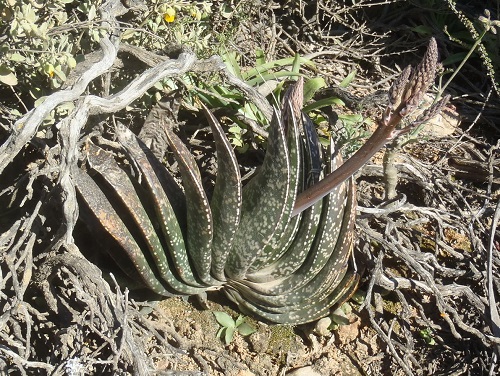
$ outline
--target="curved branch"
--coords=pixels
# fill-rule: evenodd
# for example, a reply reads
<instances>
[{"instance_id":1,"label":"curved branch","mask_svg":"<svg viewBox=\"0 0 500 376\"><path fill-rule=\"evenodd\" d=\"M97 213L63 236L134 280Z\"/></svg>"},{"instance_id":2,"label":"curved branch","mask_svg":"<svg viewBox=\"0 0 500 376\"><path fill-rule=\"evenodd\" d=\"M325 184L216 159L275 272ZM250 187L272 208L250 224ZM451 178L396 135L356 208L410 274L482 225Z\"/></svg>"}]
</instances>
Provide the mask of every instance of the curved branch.
<instances>
[{"instance_id":1,"label":"curved branch","mask_svg":"<svg viewBox=\"0 0 500 376\"><path fill-rule=\"evenodd\" d=\"M113 113L122 109L141 96L156 83L166 77L170 77L183 74L190 70L196 60L195 54L186 52L180 54L178 59L165 61L156 66L145 71L122 90L121 91L106 98L102 98L94 95L90 95L85 98L86 105L89 110L89 115L93 115L107 113Z\"/></svg>"},{"instance_id":2,"label":"curved branch","mask_svg":"<svg viewBox=\"0 0 500 376\"><path fill-rule=\"evenodd\" d=\"M103 74L112 66L116 58L118 49L117 47L118 41L114 43L107 37L103 37L100 42L100 46L103 53L102 58L97 62L87 69L75 83L72 88L60 91L48 96L44 102L30 111L17 121L15 123L11 134L5 142L0 147L0 174L17 155L20 151L34 136L45 118L59 105L63 103L76 100L84 91L91 81Z\"/></svg>"}]
</instances>

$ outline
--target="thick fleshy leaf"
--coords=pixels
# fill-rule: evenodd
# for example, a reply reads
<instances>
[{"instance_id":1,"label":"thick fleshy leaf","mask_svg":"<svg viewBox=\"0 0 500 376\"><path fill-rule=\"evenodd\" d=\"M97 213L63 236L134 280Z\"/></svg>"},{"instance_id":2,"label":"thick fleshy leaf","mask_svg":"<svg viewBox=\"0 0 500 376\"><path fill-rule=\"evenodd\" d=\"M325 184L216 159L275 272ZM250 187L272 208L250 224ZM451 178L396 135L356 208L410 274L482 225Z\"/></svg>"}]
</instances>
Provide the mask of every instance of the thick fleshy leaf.
<instances>
[{"instance_id":1,"label":"thick fleshy leaf","mask_svg":"<svg viewBox=\"0 0 500 376\"><path fill-rule=\"evenodd\" d=\"M204 111L211 127L217 151L217 176L215 186L210 205L212 212L214 231L212 246L212 266L211 270L214 277L221 281L225 281L224 269L229 252L237 229L240 221L242 197L242 185L238 162L230 143L225 134L220 124L210 111L204 107Z\"/></svg>"},{"instance_id":2,"label":"thick fleshy leaf","mask_svg":"<svg viewBox=\"0 0 500 376\"><path fill-rule=\"evenodd\" d=\"M200 173L193 156L188 149L176 134L169 127L165 127L168 142L178 164L182 179L186 197L187 223L186 243L189 256L198 276L202 282L208 286L217 285L218 281L211 277L210 270L211 270L212 250L213 228L212 215L209 202L203 187Z\"/></svg>"},{"instance_id":3,"label":"thick fleshy leaf","mask_svg":"<svg viewBox=\"0 0 500 376\"><path fill-rule=\"evenodd\" d=\"M270 294L265 294L256 289L252 291L246 286L240 286L240 290L242 291L245 298L254 303L267 307L272 310L272 307L286 307L291 310L306 306L312 302L324 301L336 288L348 270L348 257L351 255L353 246L353 212L355 209L355 197L352 182L349 182L349 192L344 201L337 204L345 208L342 214L343 219L339 229L340 236L336 242L330 257L326 259L320 270L312 276L304 277L299 281L293 275L291 278L280 281L280 284L274 285Z\"/></svg>"},{"instance_id":4,"label":"thick fleshy leaf","mask_svg":"<svg viewBox=\"0 0 500 376\"><path fill-rule=\"evenodd\" d=\"M289 287L297 288L308 283L321 269L330 257L338 241L341 236L340 232L343 219L343 215L345 202L346 186L343 184L333 190L325 199L322 209L323 211L313 243L307 256L304 262L301 266L290 278ZM288 291L284 283L281 288L282 291Z\"/></svg>"},{"instance_id":5,"label":"thick fleshy leaf","mask_svg":"<svg viewBox=\"0 0 500 376\"><path fill-rule=\"evenodd\" d=\"M72 178L81 197L92 213L95 219L101 224L104 229L117 243L126 253L129 259L125 263L122 255L110 254L113 258L126 274L129 274L128 265L130 260L143 284L157 294L168 296L173 295L162 284L153 271L153 267L145 256L142 250L106 196L101 189L88 174L79 169L75 169L72 174Z\"/></svg>"},{"instance_id":6,"label":"thick fleshy leaf","mask_svg":"<svg viewBox=\"0 0 500 376\"><path fill-rule=\"evenodd\" d=\"M171 270L175 270L169 263L169 262L164 250L168 250L167 246L160 241L161 233L157 233L148 214L144 208L143 203L139 197L131 180L125 172L117 163L111 154L96 146L90 142L87 147L88 152L87 156L90 166L101 175L113 190L113 192L121 201L120 208L127 208L127 213L132 219L135 225L136 233L142 235L142 239L141 244L146 244L142 248L146 247L155 262L159 275L165 283L174 292L178 294L197 294L203 291L201 288L196 288L183 283L178 276L174 276Z\"/></svg>"},{"instance_id":7,"label":"thick fleshy leaf","mask_svg":"<svg viewBox=\"0 0 500 376\"><path fill-rule=\"evenodd\" d=\"M279 249L263 263L260 269L246 276L250 281L257 282L271 282L272 286L282 277L289 276L302 265L311 247L319 223L322 205L322 201L318 201L311 209L294 217L282 236L282 242ZM321 157L321 149L314 125L311 120L303 113L304 144L302 145L303 151L301 154L300 172L299 176L302 181L294 188L297 193L298 189L303 190L316 182L322 174Z\"/></svg>"},{"instance_id":8,"label":"thick fleshy leaf","mask_svg":"<svg viewBox=\"0 0 500 376\"><path fill-rule=\"evenodd\" d=\"M288 306L278 309L271 309L250 303L236 289L228 289L226 292L228 297L236 303L241 311L246 314L256 316L269 321L282 324L300 324L310 322L319 319L328 315L332 307L339 306L345 302L353 293L359 281L359 275L353 271L349 271L345 276L336 289L325 299L321 301L313 301L308 304L304 304L297 309L293 309Z\"/></svg>"},{"instance_id":9,"label":"thick fleshy leaf","mask_svg":"<svg viewBox=\"0 0 500 376\"><path fill-rule=\"evenodd\" d=\"M330 307L336 303L336 299L340 299L347 287L345 274L356 275L349 271L347 260L352 251L353 241L353 229L355 209L355 197L352 180L340 186L324 199L323 212L316 238L303 264L291 275L285 278L271 280L265 283L254 283L247 281L230 281L231 288L227 289L227 294L236 301L244 312L251 312L272 321L281 322L304 322L311 321L314 317L320 317L327 314ZM330 158L329 171L336 169L342 159L338 156Z\"/></svg>"},{"instance_id":10,"label":"thick fleshy leaf","mask_svg":"<svg viewBox=\"0 0 500 376\"><path fill-rule=\"evenodd\" d=\"M149 197L153 202L155 213L166 242L176 270L183 282L195 287L203 286L194 274L187 254L182 231L168 197L157 175L162 172L166 173L160 169L155 170L149 162L149 158L141 147L138 138L122 124L118 124L116 128L116 135L127 153L140 170L146 186L150 193Z\"/></svg>"},{"instance_id":11,"label":"thick fleshy leaf","mask_svg":"<svg viewBox=\"0 0 500 376\"><path fill-rule=\"evenodd\" d=\"M305 142L305 151L307 164L309 173L306 177L305 186L308 187L318 182L323 169L322 167L321 146L318 135L316 131L315 126L310 117L304 113L302 113L302 118Z\"/></svg>"},{"instance_id":12,"label":"thick fleshy leaf","mask_svg":"<svg viewBox=\"0 0 500 376\"><path fill-rule=\"evenodd\" d=\"M291 87L284 98L290 98L290 100L285 100L282 111L282 121L287 131L287 146L289 154L289 170L290 174L289 187L289 193L285 204L282 218L275 230L273 237L249 268L247 274L250 274L279 259L288 248L292 241L299 227L300 215L292 219L291 214L295 201L295 193L298 190L301 178L301 142L298 129L300 122L300 118L296 118L299 113L302 106L302 86L300 82ZM294 98L298 96L300 100Z\"/></svg>"},{"instance_id":13,"label":"thick fleshy leaf","mask_svg":"<svg viewBox=\"0 0 500 376\"><path fill-rule=\"evenodd\" d=\"M266 155L259 173L243 188L242 210L240 224L235 236L232 249L229 255L225 270L228 277L235 280L244 278L248 269L270 241L283 216L288 201L290 176L289 158L283 126L279 115L275 113L271 124Z\"/></svg>"}]
</instances>

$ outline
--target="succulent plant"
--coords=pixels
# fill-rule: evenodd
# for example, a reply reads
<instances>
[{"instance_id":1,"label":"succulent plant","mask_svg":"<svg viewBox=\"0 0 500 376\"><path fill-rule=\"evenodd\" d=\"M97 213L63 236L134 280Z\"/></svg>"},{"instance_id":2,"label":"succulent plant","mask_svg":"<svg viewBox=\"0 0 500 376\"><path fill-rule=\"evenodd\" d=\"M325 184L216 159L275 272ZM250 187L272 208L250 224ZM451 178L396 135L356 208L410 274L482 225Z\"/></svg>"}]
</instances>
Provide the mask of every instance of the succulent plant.
<instances>
[{"instance_id":1,"label":"succulent plant","mask_svg":"<svg viewBox=\"0 0 500 376\"><path fill-rule=\"evenodd\" d=\"M217 176L213 193L209 199L203 187L201 175L194 158L168 122L160 120L160 133L165 137L177 163L182 180L182 188L141 140L123 125L116 125L116 136L124 155L121 159L88 140L84 153L88 162L87 172L75 170L73 178L83 203L91 214L90 223L97 224L127 253L127 259L121 254L112 255L124 270L156 293L164 296L200 294L209 289L219 288L246 313L272 322L293 324L309 322L327 315L332 307L348 298L356 287L359 277L352 258L356 202L354 184L351 175L391 138L398 134L396 126L416 106L434 78L437 61L437 46L433 39L423 61L411 76L408 68L390 91L389 105L373 137L345 164L332 142L325 153L319 144L312 121L302 112L302 79L298 80L286 93L280 109L276 110L269 126L266 155L258 173L243 186L238 163L232 147L218 121L210 111L203 109L212 129L217 157ZM438 112L446 102L446 97L403 131Z\"/></svg>"},{"instance_id":2,"label":"succulent plant","mask_svg":"<svg viewBox=\"0 0 500 376\"><path fill-rule=\"evenodd\" d=\"M339 185L334 192L302 213L292 216L296 195L317 181L321 173L321 150L311 121L301 114L302 84L301 79L289 91L281 109L276 111L270 125L265 158L259 172L243 186L236 155L221 126L211 112L204 110L210 124L217 153L217 176L213 193L210 200L203 189L200 172L187 147L164 121L163 130L182 177L182 188L142 141L122 124L116 127L116 135L128 162L134 169L133 174L109 152L90 141L86 144L85 150L89 171L77 170L73 177L80 196L97 223L126 251L128 258L119 253L115 258L125 271L156 293L165 296L198 294L219 285L230 299L237 303L241 311L275 322L286 323L303 323L326 315L333 304L348 294L356 284L356 274L348 262L352 249L355 206L354 187L351 180ZM332 149L323 156L328 171L336 170L342 158Z\"/></svg>"}]
</instances>

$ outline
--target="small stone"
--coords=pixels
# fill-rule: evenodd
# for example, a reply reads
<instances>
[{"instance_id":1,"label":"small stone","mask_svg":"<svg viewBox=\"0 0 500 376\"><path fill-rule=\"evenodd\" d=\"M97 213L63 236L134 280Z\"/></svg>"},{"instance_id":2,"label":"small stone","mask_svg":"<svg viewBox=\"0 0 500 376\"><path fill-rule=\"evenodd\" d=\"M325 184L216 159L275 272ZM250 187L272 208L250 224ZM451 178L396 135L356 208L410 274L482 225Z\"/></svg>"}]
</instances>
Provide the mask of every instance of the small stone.
<instances>
[{"instance_id":1,"label":"small stone","mask_svg":"<svg viewBox=\"0 0 500 376\"><path fill-rule=\"evenodd\" d=\"M332 322L330 318L329 317L325 317L319 320L318 320L314 328L314 333L318 335L323 337L328 336L331 334L329 328Z\"/></svg>"},{"instance_id":2,"label":"small stone","mask_svg":"<svg viewBox=\"0 0 500 376\"><path fill-rule=\"evenodd\" d=\"M286 376L322 376L322 375L315 371L313 369L311 366L305 366L307 367L302 367L291 371L286 373Z\"/></svg>"},{"instance_id":3,"label":"small stone","mask_svg":"<svg viewBox=\"0 0 500 376\"><path fill-rule=\"evenodd\" d=\"M238 376L254 376L256 375L252 372L248 370L241 370L235 375Z\"/></svg>"},{"instance_id":4,"label":"small stone","mask_svg":"<svg viewBox=\"0 0 500 376\"><path fill-rule=\"evenodd\" d=\"M258 353L262 353L266 352L269 346L269 335L263 334L258 332L254 332L249 338L248 336L248 341L249 341L254 352Z\"/></svg>"}]
</instances>

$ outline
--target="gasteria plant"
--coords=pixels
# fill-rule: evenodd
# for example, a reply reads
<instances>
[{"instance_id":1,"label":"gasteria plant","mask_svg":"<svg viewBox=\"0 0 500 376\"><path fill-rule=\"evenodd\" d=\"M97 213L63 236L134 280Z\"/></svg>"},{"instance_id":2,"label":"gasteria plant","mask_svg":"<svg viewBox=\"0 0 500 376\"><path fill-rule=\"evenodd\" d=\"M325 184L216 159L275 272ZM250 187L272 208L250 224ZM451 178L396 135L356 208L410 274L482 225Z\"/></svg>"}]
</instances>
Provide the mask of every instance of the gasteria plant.
<instances>
[{"instance_id":1,"label":"gasteria plant","mask_svg":"<svg viewBox=\"0 0 500 376\"><path fill-rule=\"evenodd\" d=\"M286 93L269 126L266 155L259 172L243 186L236 156L220 124L211 112L203 108L210 125L217 152L217 178L211 199L204 190L200 172L193 157L166 120L159 123L176 161L182 180L182 188L142 141L122 124L116 125L116 136L127 161L119 160L111 153L89 140L86 145L87 173L83 169L74 171L73 178L82 201L89 209L91 225L98 224L129 257L111 254L127 273L141 280L146 287L163 296L200 294L209 289L220 288L237 304L242 312L278 323L305 323L327 315L332 307L348 298L356 288L359 276L352 258L356 201L352 174L389 140L434 116L446 104L446 97L426 111L419 119L401 129L397 126L419 103L434 79L437 62L437 45L433 38L423 60L416 69L406 68L389 91L389 105L380 120L377 131L358 152L344 164L332 142L328 151L322 151L312 122L302 112L303 82L300 78ZM133 171L126 170L126 166L133 166Z\"/></svg>"}]
</instances>

